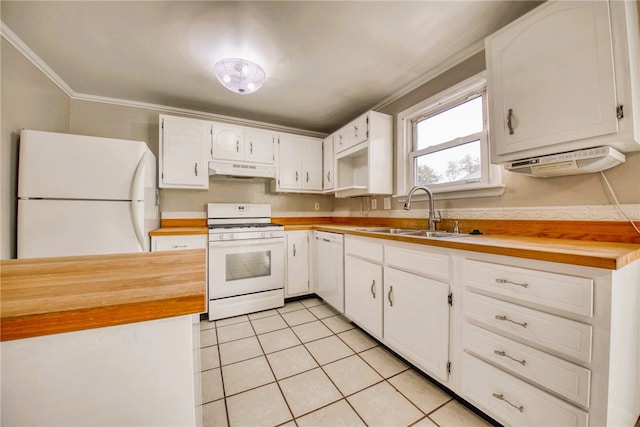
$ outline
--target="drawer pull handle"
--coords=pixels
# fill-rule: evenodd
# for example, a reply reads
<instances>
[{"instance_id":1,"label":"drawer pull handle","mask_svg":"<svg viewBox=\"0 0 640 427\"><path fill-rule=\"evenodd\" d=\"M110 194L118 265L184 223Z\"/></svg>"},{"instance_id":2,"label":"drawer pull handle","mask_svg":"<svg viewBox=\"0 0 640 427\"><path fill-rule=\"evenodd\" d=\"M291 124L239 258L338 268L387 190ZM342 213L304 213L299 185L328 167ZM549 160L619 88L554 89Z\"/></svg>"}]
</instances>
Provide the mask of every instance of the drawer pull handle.
<instances>
[{"instance_id":1,"label":"drawer pull handle","mask_svg":"<svg viewBox=\"0 0 640 427\"><path fill-rule=\"evenodd\" d=\"M519 360L508 355L505 351L495 350L494 351L494 352L496 355L508 358L516 362L522 364L520 365L525 366L526 364L526 360Z\"/></svg>"},{"instance_id":2,"label":"drawer pull handle","mask_svg":"<svg viewBox=\"0 0 640 427\"><path fill-rule=\"evenodd\" d=\"M523 288L528 288L528 284L526 283L521 283L515 282L505 279L495 279L495 282L499 284L512 284L518 286L525 287Z\"/></svg>"},{"instance_id":3,"label":"drawer pull handle","mask_svg":"<svg viewBox=\"0 0 640 427\"><path fill-rule=\"evenodd\" d=\"M376 296L375 287L375 278L372 282L370 290L371 290L372 296L375 300Z\"/></svg>"},{"instance_id":4,"label":"drawer pull handle","mask_svg":"<svg viewBox=\"0 0 640 427\"><path fill-rule=\"evenodd\" d=\"M392 299L393 286L390 286L390 288L388 294L388 299L390 307L393 307L393 297Z\"/></svg>"},{"instance_id":5,"label":"drawer pull handle","mask_svg":"<svg viewBox=\"0 0 640 427\"><path fill-rule=\"evenodd\" d=\"M187 248L187 247L186 243L185 245L174 245L171 247L175 249L178 248Z\"/></svg>"},{"instance_id":6,"label":"drawer pull handle","mask_svg":"<svg viewBox=\"0 0 640 427\"><path fill-rule=\"evenodd\" d=\"M504 398L503 394L493 393L492 392L493 397L499 400L501 400L505 402L514 408L518 410L522 413L524 412L524 408L522 405L518 406L512 403L508 400Z\"/></svg>"},{"instance_id":7,"label":"drawer pull handle","mask_svg":"<svg viewBox=\"0 0 640 427\"><path fill-rule=\"evenodd\" d=\"M524 327L522 328L527 328L527 323L525 322L520 323L510 319L506 316L502 315L495 315L495 319L497 320L510 322L518 325Z\"/></svg>"}]
</instances>

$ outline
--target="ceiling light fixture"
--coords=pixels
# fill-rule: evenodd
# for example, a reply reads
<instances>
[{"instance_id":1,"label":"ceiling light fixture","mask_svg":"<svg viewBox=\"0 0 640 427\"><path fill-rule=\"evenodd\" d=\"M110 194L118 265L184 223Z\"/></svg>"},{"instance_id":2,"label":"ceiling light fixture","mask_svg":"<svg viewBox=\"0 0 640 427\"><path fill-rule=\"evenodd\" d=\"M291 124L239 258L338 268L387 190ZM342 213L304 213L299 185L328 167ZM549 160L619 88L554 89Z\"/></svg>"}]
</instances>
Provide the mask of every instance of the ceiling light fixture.
<instances>
[{"instance_id":1,"label":"ceiling light fixture","mask_svg":"<svg viewBox=\"0 0 640 427\"><path fill-rule=\"evenodd\" d=\"M262 85L265 79L265 70L259 65L246 59L236 58L226 58L221 60L214 65L214 72L217 78L223 86L232 91L241 94L248 94L257 91Z\"/></svg>"}]
</instances>

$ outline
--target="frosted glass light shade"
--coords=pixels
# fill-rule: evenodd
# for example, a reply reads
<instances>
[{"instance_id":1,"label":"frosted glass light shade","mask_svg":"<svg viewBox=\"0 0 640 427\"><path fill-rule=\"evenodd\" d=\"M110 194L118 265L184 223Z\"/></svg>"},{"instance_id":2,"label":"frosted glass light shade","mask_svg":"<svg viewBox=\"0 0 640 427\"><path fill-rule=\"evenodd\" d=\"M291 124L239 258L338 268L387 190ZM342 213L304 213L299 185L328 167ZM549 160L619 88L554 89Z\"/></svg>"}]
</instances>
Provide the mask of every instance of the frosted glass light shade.
<instances>
[{"instance_id":1,"label":"frosted glass light shade","mask_svg":"<svg viewBox=\"0 0 640 427\"><path fill-rule=\"evenodd\" d=\"M214 65L214 72L217 78L223 86L232 91L241 94L248 94L257 91L262 85L265 79L265 72L263 68L257 64L245 59L237 58L227 58L221 60Z\"/></svg>"}]
</instances>

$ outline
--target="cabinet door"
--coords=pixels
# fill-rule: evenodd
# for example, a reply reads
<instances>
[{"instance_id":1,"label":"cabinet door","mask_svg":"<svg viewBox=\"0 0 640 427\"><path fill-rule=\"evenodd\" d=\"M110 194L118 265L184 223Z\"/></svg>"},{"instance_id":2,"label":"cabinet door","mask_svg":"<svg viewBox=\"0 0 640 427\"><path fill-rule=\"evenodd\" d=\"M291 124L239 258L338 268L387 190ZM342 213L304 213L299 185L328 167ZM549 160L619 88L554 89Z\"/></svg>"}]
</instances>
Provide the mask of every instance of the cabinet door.
<instances>
[{"instance_id":1,"label":"cabinet door","mask_svg":"<svg viewBox=\"0 0 640 427\"><path fill-rule=\"evenodd\" d=\"M383 297L382 293L383 289L382 284L382 266L347 255L345 258L345 315L364 329L374 336L380 339L382 338L382 301Z\"/></svg>"},{"instance_id":2,"label":"cabinet door","mask_svg":"<svg viewBox=\"0 0 640 427\"><path fill-rule=\"evenodd\" d=\"M245 147L245 160L253 163L274 164L274 155L275 135L270 132L261 130L246 128L244 133Z\"/></svg>"},{"instance_id":3,"label":"cabinet door","mask_svg":"<svg viewBox=\"0 0 640 427\"><path fill-rule=\"evenodd\" d=\"M210 138L210 124L205 121L169 116L160 116L160 134L161 138L160 149L160 188L175 188L208 189L207 149Z\"/></svg>"},{"instance_id":4,"label":"cabinet door","mask_svg":"<svg viewBox=\"0 0 640 427\"><path fill-rule=\"evenodd\" d=\"M309 232L305 231L297 231L295 232L287 232L287 269L286 292L286 297L297 295L306 294L310 292L309 279Z\"/></svg>"},{"instance_id":5,"label":"cabinet door","mask_svg":"<svg viewBox=\"0 0 640 427\"><path fill-rule=\"evenodd\" d=\"M211 154L213 160L244 160L245 155L244 138L244 128L237 126L218 123L213 123L213 138Z\"/></svg>"},{"instance_id":6,"label":"cabinet door","mask_svg":"<svg viewBox=\"0 0 640 427\"><path fill-rule=\"evenodd\" d=\"M595 2L548 2L506 29L488 38L486 46L493 154L498 156L617 132L618 128L612 47L612 41L608 1Z\"/></svg>"},{"instance_id":7,"label":"cabinet door","mask_svg":"<svg viewBox=\"0 0 640 427\"><path fill-rule=\"evenodd\" d=\"M323 157L322 150L322 140L316 139L307 139L302 140L302 156L301 158L303 175L302 178L302 188L308 190L322 190L323 179L322 178L322 161Z\"/></svg>"},{"instance_id":8,"label":"cabinet door","mask_svg":"<svg viewBox=\"0 0 640 427\"><path fill-rule=\"evenodd\" d=\"M334 143L333 141L334 135L331 135L323 141L323 190L327 191L335 188L334 182L335 180L334 172L335 168L334 163Z\"/></svg>"},{"instance_id":9,"label":"cabinet door","mask_svg":"<svg viewBox=\"0 0 640 427\"><path fill-rule=\"evenodd\" d=\"M449 285L444 283L422 277L391 268L385 267L384 272L384 336L385 342L399 353L434 377L446 382L448 378L447 365L449 358L449 307L448 303Z\"/></svg>"},{"instance_id":10,"label":"cabinet door","mask_svg":"<svg viewBox=\"0 0 640 427\"><path fill-rule=\"evenodd\" d=\"M302 152L303 148L299 137L292 135L281 135L279 139L278 183L280 188L285 189L300 189L302 186L302 177L301 166Z\"/></svg>"}]
</instances>

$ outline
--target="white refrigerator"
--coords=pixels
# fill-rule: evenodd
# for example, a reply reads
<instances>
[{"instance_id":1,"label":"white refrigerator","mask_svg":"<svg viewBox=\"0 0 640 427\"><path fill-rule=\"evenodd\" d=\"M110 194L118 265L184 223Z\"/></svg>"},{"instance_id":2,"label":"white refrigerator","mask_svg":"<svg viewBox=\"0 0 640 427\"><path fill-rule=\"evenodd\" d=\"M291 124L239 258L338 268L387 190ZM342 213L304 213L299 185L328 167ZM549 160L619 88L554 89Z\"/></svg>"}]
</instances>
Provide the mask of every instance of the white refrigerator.
<instances>
[{"instance_id":1,"label":"white refrigerator","mask_svg":"<svg viewBox=\"0 0 640 427\"><path fill-rule=\"evenodd\" d=\"M156 158L144 142L27 130L21 130L19 147L17 229L17 258L124 253L149 251L150 245L149 231L158 227L158 211L156 165Z\"/></svg>"}]
</instances>

